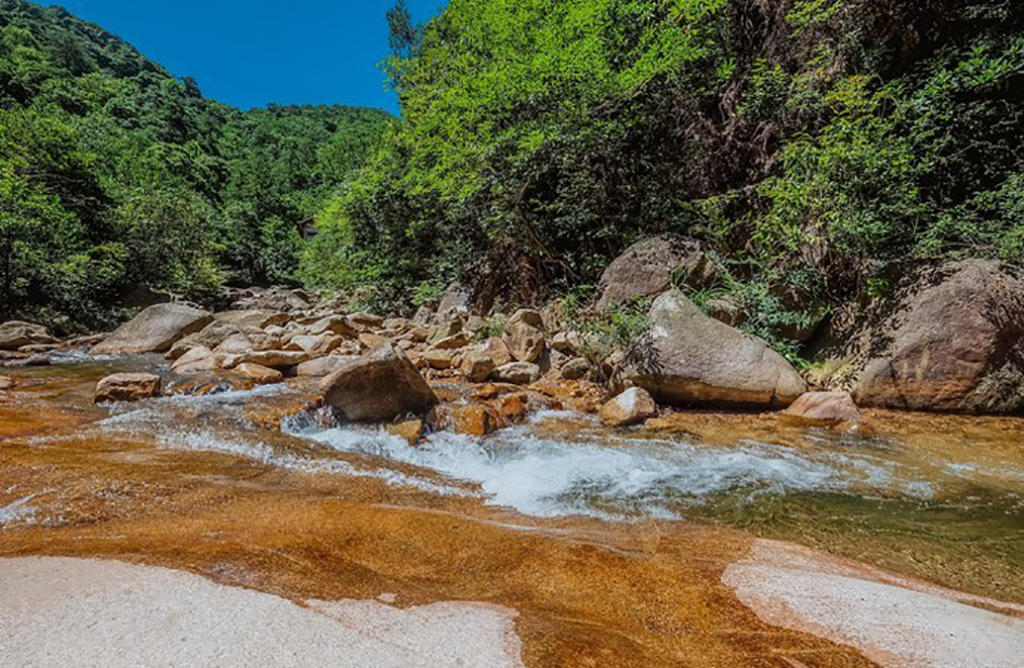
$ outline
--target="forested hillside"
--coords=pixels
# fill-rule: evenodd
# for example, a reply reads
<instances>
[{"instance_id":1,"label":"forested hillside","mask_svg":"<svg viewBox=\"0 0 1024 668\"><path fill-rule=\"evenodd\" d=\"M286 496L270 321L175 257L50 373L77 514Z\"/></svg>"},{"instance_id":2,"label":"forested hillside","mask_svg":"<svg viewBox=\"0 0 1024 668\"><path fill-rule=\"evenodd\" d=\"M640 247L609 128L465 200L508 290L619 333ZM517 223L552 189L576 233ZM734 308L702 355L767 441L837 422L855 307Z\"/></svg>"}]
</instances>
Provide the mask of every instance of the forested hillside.
<instances>
[{"instance_id":1,"label":"forested hillside","mask_svg":"<svg viewBox=\"0 0 1024 668\"><path fill-rule=\"evenodd\" d=\"M196 299L210 299L226 281L241 284L293 281L299 242L294 223L317 212L333 192L347 181L378 143L390 116L381 111L341 107L319 108L273 107L244 113L204 97L193 79L178 80L120 39L57 8L44 8L19 0L0 0L0 317L30 317L57 324L97 326L138 287L175 292Z\"/></svg>"},{"instance_id":2,"label":"forested hillside","mask_svg":"<svg viewBox=\"0 0 1024 668\"><path fill-rule=\"evenodd\" d=\"M893 271L910 262L962 255L998 257L1019 264L1024 258L1024 8L1015 0L455 0L423 29L413 29L401 3L391 15L394 53L386 69L401 97L404 119L371 166L336 204L337 214L305 264L306 277L318 285L373 283L382 302L433 297L448 281L465 275L480 292L523 303L592 284L609 259L637 238L668 231L702 241L718 260L718 283L696 300L725 295L742 309L748 327L770 339L794 325L887 289Z\"/></svg>"}]
</instances>

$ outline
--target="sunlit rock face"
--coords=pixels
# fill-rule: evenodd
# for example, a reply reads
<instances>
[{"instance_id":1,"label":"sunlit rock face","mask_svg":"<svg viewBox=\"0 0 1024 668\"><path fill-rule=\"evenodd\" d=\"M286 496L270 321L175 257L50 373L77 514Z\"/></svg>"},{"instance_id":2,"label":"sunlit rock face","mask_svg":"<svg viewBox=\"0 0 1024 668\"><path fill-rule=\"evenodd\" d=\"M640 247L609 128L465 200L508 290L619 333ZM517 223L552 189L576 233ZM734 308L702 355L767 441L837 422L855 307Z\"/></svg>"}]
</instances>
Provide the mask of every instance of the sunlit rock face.
<instances>
[{"instance_id":1,"label":"sunlit rock face","mask_svg":"<svg viewBox=\"0 0 1024 668\"><path fill-rule=\"evenodd\" d=\"M159 304L146 309L133 319L120 327L113 334L93 348L91 352L95 355L116 354L137 354L153 352L166 353L180 339L202 330L214 320L212 314L183 304Z\"/></svg>"},{"instance_id":2,"label":"sunlit rock face","mask_svg":"<svg viewBox=\"0 0 1024 668\"><path fill-rule=\"evenodd\" d=\"M831 387L851 390L859 405L907 410L992 414L1024 412L1024 283L1010 267L995 261L969 260L920 269L899 280L892 295L875 303L864 317L858 318L851 330L834 332L835 343L827 354L835 371L827 381Z\"/></svg>"},{"instance_id":3,"label":"sunlit rock face","mask_svg":"<svg viewBox=\"0 0 1024 668\"><path fill-rule=\"evenodd\" d=\"M760 340L707 316L681 292L674 290L664 294L656 300L649 314L650 331L634 342L616 371L614 380L617 387L635 385L644 388L660 403L682 406L786 407L807 391L807 385L790 363Z\"/></svg>"}]
</instances>

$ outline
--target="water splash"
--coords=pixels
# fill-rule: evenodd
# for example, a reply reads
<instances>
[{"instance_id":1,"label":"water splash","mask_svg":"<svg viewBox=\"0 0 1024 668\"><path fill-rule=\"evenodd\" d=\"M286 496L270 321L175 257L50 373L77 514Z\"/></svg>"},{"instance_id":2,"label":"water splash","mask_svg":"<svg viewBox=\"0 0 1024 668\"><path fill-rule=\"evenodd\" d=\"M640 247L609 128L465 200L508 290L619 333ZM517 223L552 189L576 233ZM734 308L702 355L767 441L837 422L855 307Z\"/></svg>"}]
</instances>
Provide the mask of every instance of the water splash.
<instances>
[{"instance_id":1,"label":"water splash","mask_svg":"<svg viewBox=\"0 0 1024 668\"><path fill-rule=\"evenodd\" d=\"M383 433L343 427L297 434L341 452L381 457L413 466L435 470L450 477L479 484L491 504L512 507L526 514L543 517L576 514L619 519L639 516L677 519L687 509L705 503L711 496L725 492L738 492L751 499L763 494L818 491L845 492L866 488L884 489L893 486L895 474L879 462L829 452L814 456L791 448L748 442L732 448L715 448L674 441L634 440L623 438L575 441L554 440L538 437L529 426L521 426L481 439L444 432L435 434L416 447ZM928 485L909 485L903 492L927 496L930 492Z\"/></svg>"}]
</instances>

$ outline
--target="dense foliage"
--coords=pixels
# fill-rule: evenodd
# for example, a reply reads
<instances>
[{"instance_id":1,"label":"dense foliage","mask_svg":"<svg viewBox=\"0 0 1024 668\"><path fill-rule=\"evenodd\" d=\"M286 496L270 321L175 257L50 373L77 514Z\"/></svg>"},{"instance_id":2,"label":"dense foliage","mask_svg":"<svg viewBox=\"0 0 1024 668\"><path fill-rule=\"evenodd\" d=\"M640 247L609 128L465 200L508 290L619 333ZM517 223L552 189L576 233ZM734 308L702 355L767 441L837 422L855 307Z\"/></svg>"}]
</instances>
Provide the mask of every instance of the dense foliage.
<instances>
[{"instance_id":1,"label":"dense foliage","mask_svg":"<svg viewBox=\"0 0 1024 668\"><path fill-rule=\"evenodd\" d=\"M593 282L610 257L641 236L672 231L704 241L720 263L718 287L746 311L750 326L766 336L885 288L888 272L901 262L964 254L1024 261L1024 10L1016 0L468 0L452 0L441 14L419 31L409 29L401 4L389 15L394 53L385 68L401 97L404 121L386 135L385 148L335 202L328 226L304 260L307 281L336 286L373 283L381 299L401 302L431 296L460 273L492 296L525 301Z\"/></svg>"},{"instance_id":2,"label":"dense foliage","mask_svg":"<svg viewBox=\"0 0 1024 668\"><path fill-rule=\"evenodd\" d=\"M299 241L295 223L315 214L375 148L390 117L381 111L341 107L319 108L278 107L242 112L205 98L192 79L177 80L120 39L57 8L44 8L19 0L0 0L0 318L21 316L68 324L94 325L139 288L177 292L195 299L209 299L226 280L243 284L294 281Z\"/></svg>"}]
</instances>

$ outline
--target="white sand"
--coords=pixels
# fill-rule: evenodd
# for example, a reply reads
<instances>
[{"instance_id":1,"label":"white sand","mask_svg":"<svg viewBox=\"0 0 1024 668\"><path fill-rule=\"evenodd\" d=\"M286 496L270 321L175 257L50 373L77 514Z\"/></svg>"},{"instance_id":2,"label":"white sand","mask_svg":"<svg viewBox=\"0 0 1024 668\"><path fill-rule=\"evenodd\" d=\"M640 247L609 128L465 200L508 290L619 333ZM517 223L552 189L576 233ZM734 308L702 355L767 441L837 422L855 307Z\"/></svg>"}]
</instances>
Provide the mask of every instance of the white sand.
<instances>
[{"instance_id":1,"label":"white sand","mask_svg":"<svg viewBox=\"0 0 1024 668\"><path fill-rule=\"evenodd\" d=\"M740 600L769 624L812 633L857 648L881 665L890 666L1017 668L1024 665L1024 607L962 594L796 546L770 541L758 541L748 559L728 567L722 581L735 590ZM983 603L1009 613L1000 614L969 605Z\"/></svg>"},{"instance_id":2,"label":"white sand","mask_svg":"<svg viewBox=\"0 0 1024 668\"><path fill-rule=\"evenodd\" d=\"M520 642L513 629L514 611L480 603L439 603L403 611L375 601L310 602L308 610L276 596L220 585L189 573L106 561L46 558L0 559L0 666L403 666L520 666Z\"/></svg>"}]
</instances>

